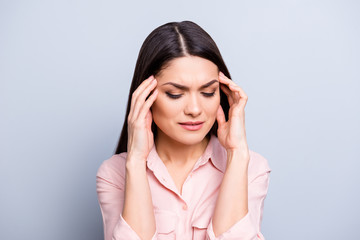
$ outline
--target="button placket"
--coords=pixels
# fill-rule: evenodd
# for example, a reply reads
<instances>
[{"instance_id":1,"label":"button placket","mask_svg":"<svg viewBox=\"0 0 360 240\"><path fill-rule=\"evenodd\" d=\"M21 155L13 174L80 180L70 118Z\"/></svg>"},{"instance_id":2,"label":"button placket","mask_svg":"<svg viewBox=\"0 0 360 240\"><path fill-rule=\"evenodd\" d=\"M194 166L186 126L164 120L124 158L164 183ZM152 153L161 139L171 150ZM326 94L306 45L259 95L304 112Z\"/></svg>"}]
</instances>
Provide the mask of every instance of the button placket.
<instances>
[{"instance_id":1,"label":"button placket","mask_svg":"<svg viewBox=\"0 0 360 240\"><path fill-rule=\"evenodd\" d=\"M186 203L184 203L182 207L182 208L184 211L188 210L188 207Z\"/></svg>"}]
</instances>

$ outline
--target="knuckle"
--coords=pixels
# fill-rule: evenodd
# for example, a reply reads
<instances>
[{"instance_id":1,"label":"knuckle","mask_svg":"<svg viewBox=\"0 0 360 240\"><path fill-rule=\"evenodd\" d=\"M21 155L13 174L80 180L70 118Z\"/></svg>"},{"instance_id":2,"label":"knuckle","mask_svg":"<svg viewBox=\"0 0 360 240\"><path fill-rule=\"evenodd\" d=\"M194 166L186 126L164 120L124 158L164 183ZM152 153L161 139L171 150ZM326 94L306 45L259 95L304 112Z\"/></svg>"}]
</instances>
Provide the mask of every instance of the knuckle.
<instances>
[{"instance_id":1,"label":"knuckle","mask_svg":"<svg viewBox=\"0 0 360 240\"><path fill-rule=\"evenodd\" d=\"M138 92L136 91L135 90L132 94L132 100L136 99Z\"/></svg>"},{"instance_id":2,"label":"knuckle","mask_svg":"<svg viewBox=\"0 0 360 240\"><path fill-rule=\"evenodd\" d=\"M131 121L129 125L131 129L135 129L139 126L137 126L137 122L135 121Z\"/></svg>"}]
</instances>

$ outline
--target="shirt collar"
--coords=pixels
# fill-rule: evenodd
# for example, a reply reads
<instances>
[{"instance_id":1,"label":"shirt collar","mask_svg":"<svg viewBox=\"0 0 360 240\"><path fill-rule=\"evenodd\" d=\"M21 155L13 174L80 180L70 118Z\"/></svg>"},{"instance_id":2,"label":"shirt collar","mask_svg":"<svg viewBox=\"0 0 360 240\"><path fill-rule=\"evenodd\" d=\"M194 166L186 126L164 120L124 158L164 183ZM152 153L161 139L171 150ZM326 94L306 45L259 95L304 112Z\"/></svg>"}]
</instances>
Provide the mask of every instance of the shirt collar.
<instances>
[{"instance_id":1,"label":"shirt collar","mask_svg":"<svg viewBox=\"0 0 360 240\"><path fill-rule=\"evenodd\" d=\"M206 148L204 152L200 158L195 165L194 169L201 165L205 164L209 159L210 159L214 166L219 170L224 173L226 169L227 159L227 155L226 150L220 143L218 139L215 135L211 135L211 137ZM147 167L153 171L159 167L159 161L162 161L161 160L156 150L155 144L154 144L148 156L147 161Z\"/></svg>"}]
</instances>

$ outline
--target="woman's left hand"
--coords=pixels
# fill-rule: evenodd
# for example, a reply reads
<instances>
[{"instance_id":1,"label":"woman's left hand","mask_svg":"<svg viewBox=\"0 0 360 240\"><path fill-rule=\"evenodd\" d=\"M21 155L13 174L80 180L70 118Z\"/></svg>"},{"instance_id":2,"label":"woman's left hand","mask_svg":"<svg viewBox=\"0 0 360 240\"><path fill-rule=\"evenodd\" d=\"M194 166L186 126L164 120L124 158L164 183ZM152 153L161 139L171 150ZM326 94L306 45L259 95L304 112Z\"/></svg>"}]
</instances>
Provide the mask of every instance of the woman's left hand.
<instances>
[{"instance_id":1,"label":"woman's left hand","mask_svg":"<svg viewBox=\"0 0 360 240\"><path fill-rule=\"evenodd\" d=\"M233 81L228 78L220 71L219 76L220 85L221 89L227 96L230 107L229 112L228 119L227 123L226 121L223 109L219 104L217 115L218 128L217 133L219 141L226 149L228 153L233 151L240 152L242 156L248 159L249 157L249 151L246 138L245 125L245 113L244 109L248 99L248 97L245 93L242 88L236 85Z\"/></svg>"}]
</instances>

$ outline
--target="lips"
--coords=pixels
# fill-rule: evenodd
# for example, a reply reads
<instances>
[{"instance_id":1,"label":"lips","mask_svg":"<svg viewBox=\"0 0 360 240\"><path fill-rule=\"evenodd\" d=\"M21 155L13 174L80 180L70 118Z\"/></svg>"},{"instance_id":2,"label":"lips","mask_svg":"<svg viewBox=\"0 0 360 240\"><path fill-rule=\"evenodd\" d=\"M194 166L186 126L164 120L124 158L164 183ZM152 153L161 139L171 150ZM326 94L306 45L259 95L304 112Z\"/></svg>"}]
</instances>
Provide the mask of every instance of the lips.
<instances>
[{"instance_id":1,"label":"lips","mask_svg":"<svg viewBox=\"0 0 360 240\"><path fill-rule=\"evenodd\" d=\"M187 121L189 122L184 122L178 123L185 129L191 131L196 131L201 129L203 125L204 122L202 121Z\"/></svg>"},{"instance_id":2,"label":"lips","mask_svg":"<svg viewBox=\"0 0 360 240\"><path fill-rule=\"evenodd\" d=\"M203 121L190 121L188 122L181 122L178 124L185 125L198 125L203 123Z\"/></svg>"}]
</instances>

